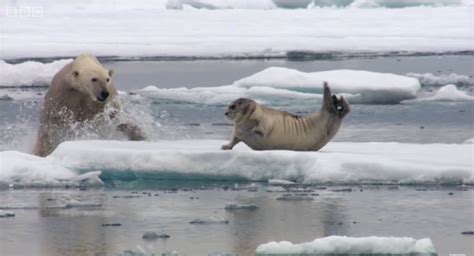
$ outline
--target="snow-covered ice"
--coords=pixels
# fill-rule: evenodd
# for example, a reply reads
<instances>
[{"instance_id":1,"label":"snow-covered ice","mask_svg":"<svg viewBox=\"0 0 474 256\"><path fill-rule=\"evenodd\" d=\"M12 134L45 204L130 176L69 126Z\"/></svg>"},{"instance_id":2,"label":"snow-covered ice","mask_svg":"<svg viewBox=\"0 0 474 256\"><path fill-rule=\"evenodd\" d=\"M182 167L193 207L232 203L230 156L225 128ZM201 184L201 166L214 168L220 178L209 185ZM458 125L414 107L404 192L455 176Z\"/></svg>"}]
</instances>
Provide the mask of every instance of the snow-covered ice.
<instances>
[{"instance_id":1,"label":"snow-covered ice","mask_svg":"<svg viewBox=\"0 0 474 256\"><path fill-rule=\"evenodd\" d=\"M271 242L257 246L256 253L257 256L270 255L323 255L376 255L436 255L436 251L431 240L427 238L417 240L413 238L405 237L377 237L375 236L367 237L328 236L330 237L318 238L313 241L299 244L294 244L288 241L276 242Z\"/></svg>"},{"instance_id":2,"label":"snow-covered ice","mask_svg":"<svg viewBox=\"0 0 474 256\"><path fill-rule=\"evenodd\" d=\"M238 144L233 151L223 151L218 148L226 141L216 140L181 140L176 141L142 142L112 141L72 141L63 143L46 159L18 152L8 151L0 152L1 167L0 182L28 183L32 181L47 183L59 180L72 180L80 173L98 170L107 170L115 172L117 177L123 172L145 172L152 177L155 173L159 178L162 173L175 173L177 178L184 179L188 177L204 179L213 179L217 177L232 180L236 178L259 181L266 181L270 179L278 179L295 180L306 183L326 183L345 184L349 183L420 184L474 184L474 171L472 159L473 144L415 144L393 143L330 143L320 152L266 151L253 151L243 144Z\"/></svg>"},{"instance_id":3,"label":"snow-covered ice","mask_svg":"<svg viewBox=\"0 0 474 256\"><path fill-rule=\"evenodd\" d=\"M50 84L52 78L61 68L73 60L71 59L64 59L55 61L46 64L34 61L27 61L22 63L14 64L10 64L0 59L0 88L6 86L10 87L17 86L45 86Z\"/></svg>"},{"instance_id":4,"label":"snow-covered ice","mask_svg":"<svg viewBox=\"0 0 474 256\"><path fill-rule=\"evenodd\" d=\"M224 10L166 10L166 2L158 3L142 0L130 2L126 1L65 1L61 2L49 0L38 1L25 0L12 3L8 1L0 1L0 9L5 11L0 14L0 39L2 43L0 59L72 56L87 52L100 56L141 57L148 56L179 57L270 57L274 56L283 57L295 51L323 53L334 52L356 53L425 52L443 52L470 51L474 50L472 39L473 27L470 26L473 9L462 5L438 7L419 7L395 9L379 8L320 8L289 10L282 9L266 10L244 10L240 9ZM17 14L22 7L40 8L38 13ZM250 5L252 1L246 1Z\"/></svg>"},{"instance_id":5,"label":"snow-covered ice","mask_svg":"<svg viewBox=\"0 0 474 256\"><path fill-rule=\"evenodd\" d=\"M74 184L86 184L92 186L99 186L101 172L90 172L98 170L106 170L115 172L119 178L121 172L144 172L157 177L164 173L175 173L177 178L184 179L188 177L204 179L213 179L217 177L232 180L236 178L259 181L265 181L272 179L295 180L306 183L325 183L329 182L337 184L357 183L412 184L474 184L474 171L472 159L473 144L415 144L393 143L330 143L320 152L266 151L253 151L243 144L239 144L233 151L222 151L219 147L227 142L219 140L182 140L176 141L142 142L114 141L71 141L62 143L50 156L43 158L15 151L0 151L0 182L19 184L61 185L65 181ZM80 177L79 173L88 173Z\"/></svg>"}]
</instances>

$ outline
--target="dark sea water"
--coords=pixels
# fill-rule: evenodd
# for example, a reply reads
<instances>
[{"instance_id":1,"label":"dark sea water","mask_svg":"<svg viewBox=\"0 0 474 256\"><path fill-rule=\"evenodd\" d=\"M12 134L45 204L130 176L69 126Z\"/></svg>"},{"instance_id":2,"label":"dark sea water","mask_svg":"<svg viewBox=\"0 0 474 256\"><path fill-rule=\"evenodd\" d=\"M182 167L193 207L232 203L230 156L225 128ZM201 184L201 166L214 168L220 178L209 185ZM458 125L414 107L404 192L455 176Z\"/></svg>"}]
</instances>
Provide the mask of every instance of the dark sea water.
<instances>
[{"instance_id":1,"label":"dark sea water","mask_svg":"<svg viewBox=\"0 0 474 256\"><path fill-rule=\"evenodd\" d=\"M147 182L104 175L105 188L96 190L56 189L0 189L0 208L15 212L15 218L0 218L0 255L148 255L176 250L182 255L208 255L217 252L226 252L230 255L252 255L259 244L274 240L286 240L299 243L330 235L363 236L408 236L418 239L430 237L440 255L457 254L474 255L473 236L460 235L462 231L474 231L474 190L455 187L421 186L394 186L358 185L348 186L353 192L333 192L340 187L312 188L313 200L301 201L287 201L275 200L282 192L267 192L267 183L256 183L257 191L248 192L246 181L224 182L205 180L176 181L168 180ZM289 67L304 71L318 71L336 69L355 69L402 74L410 73L456 74L472 76L473 70L473 56L426 56L359 58L304 61L272 60L127 61L109 62L104 65L116 69L115 84L119 90L129 92L150 85L166 88L226 85L271 66ZM355 105L334 140L364 142L370 141L420 143L460 143L474 136L474 102L425 102L388 105ZM131 95L125 104L145 126L150 140L198 138L229 139L232 130L223 114L225 106L194 104L140 97ZM25 96L17 100L0 100L0 150L15 150L29 152L34 142L40 109L46 88L0 89L0 95L13 93ZM319 109L319 102L312 105L282 105L278 108L302 115ZM189 224L194 219L208 216L220 217L229 220L229 224ZM229 202L249 203L258 206L256 210L225 211L224 206ZM164 232L171 238L146 241L141 238L145 231ZM67 202L88 203L89 207L64 207ZM117 222L122 226L101 226ZM233 190L236 182L243 190ZM137 254L125 254L128 249Z\"/></svg>"}]
</instances>

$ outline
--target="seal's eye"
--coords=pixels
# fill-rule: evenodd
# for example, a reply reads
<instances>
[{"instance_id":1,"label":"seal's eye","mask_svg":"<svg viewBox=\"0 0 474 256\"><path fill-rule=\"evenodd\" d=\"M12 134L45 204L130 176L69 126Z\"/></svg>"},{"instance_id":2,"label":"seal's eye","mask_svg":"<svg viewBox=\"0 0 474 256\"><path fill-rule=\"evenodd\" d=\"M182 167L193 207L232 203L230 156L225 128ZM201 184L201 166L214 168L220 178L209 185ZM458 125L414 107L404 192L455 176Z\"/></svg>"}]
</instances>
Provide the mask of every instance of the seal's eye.
<instances>
[{"instance_id":1,"label":"seal's eye","mask_svg":"<svg viewBox=\"0 0 474 256\"><path fill-rule=\"evenodd\" d=\"M234 110L235 109L235 105L231 105L229 108L229 109Z\"/></svg>"},{"instance_id":2,"label":"seal's eye","mask_svg":"<svg viewBox=\"0 0 474 256\"><path fill-rule=\"evenodd\" d=\"M110 80L110 78L107 78L106 81L109 82Z\"/></svg>"},{"instance_id":3,"label":"seal's eye","mask_svg":"<svg viewBox=\"0 0 474 256\"><path fill-rule=\"evenodd\" d=\"M92 78L91 81L93 82L97 82L99 80L96 78Z\"/></svg>"}]
</instances>

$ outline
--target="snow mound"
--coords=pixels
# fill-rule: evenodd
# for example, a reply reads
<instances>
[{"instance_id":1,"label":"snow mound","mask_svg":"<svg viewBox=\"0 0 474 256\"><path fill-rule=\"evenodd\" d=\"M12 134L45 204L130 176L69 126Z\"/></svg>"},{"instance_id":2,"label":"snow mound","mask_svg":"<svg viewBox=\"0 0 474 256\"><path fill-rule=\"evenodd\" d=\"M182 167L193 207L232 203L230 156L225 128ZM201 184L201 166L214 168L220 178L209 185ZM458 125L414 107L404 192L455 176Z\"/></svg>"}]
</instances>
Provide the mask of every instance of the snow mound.
<instances>
[{"instance_id":1,"label":"snow mound","mask_svg":"<svg viewBox=\"0 0 474 256\"><path fill-rule=\"evenodd\" d=\"M455 73L439 75L434 75L431 73L409 73L405 76L416 78L419 80L422 86L433 86L438 87L443 86L449 84L463 85L467 85L471 83L470 80L469 76L456 74Z\"/></svg>"},{"instance_id":2,"label":"snow mound","mask_svg":"<svg viewBox=\"0 0 474 256\"><path fill-rule=\"evenodd\" d=\"M431 240L427 238L417 240L413 238L405 237L378 237L374 236L368 237L355 237L333 236L320 238L313 241L299 244L293 244L287 241L277 242L270 242L257 247L256 252L256 256L271 255L357 255L437 255L436 251Z\"/></svg>"},{"instance_id":3,"label":"snow mound","mask_svg":"<svg viewBox=\"0 0 474 256\"><path fill-rule=\"evenodd\" d=\"M328 81L333 92L344 96L353 104L390 104L399 103L403 100L415 98L420 88L420 84L417 79L393 74L354 70L337 70L307 73L292 69L272 67L245 78L239 80L230 85L214 87L178 88L167 89L149 86L137 91L141 96L185 102L213 105L226 105L240 97L252 98L258 102L272 105L305 104L312 105L322 101L323 82Z\"/></svg>"},{"instance_id":4,"label":"snow mound","mask_svg":"<svg viewBox=\"0 0 474 256\"><path fill-rule=\"evenodd\" d=\"M393 143L330 143L320 152L268 151L253 151L244 144L238 144L233 151L221 151L220 146L228 142L217 140L181 140L176 141L142 142L114 141L72 141L62 143L47 159L55 163L64 165L66 168L83 172L97 170L112 171L115 177L120 177L120 173L134 172L139 173L146 173L147 177L159 179L165 175L178 179L225 179L230 180L241 179L261 181L272 179L294 180L307 183L394 183L407 184L420 183L431 184L436 183L449 184L474 183L474 170L472 160L473 144L415 144Z\"/></svg>"},{"instance_id":5,"label":"snow mound","mask_svg":"<svg viewBox=\"0 0 474 256\"><path fill-rule=\"evenodd\" d=\"M452 84L451 84L441 87L433 96L422 98L420 98L413 101L468 101L474 101L474 96L471 96L464 92L457 89L456 85Z\"/></svg>"},{"instance_id":6,"label":"snow mound","mask_svg":"<svg viewBox=\"0 0 474 256\"><path fill-rule=\"evenodd\" d=\"M48 63L44 63L33 61L27 61L22 63L16 64L10 64L0 59L0 87L27 86L44 86L49 85L53 77L61 68L73 60L71 59L62 59L64 60L59 60Z\"/></svg>"}]
</instances>

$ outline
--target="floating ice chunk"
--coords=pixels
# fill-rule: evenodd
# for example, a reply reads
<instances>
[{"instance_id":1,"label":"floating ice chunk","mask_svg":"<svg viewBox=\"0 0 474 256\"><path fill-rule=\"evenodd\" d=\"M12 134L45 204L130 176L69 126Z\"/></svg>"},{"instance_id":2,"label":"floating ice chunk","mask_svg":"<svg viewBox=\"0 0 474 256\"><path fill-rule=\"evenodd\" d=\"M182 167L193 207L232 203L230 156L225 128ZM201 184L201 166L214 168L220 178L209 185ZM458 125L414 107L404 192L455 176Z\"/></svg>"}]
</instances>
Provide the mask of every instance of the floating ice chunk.
<instances>
[{"instance_id":1,"label":"floating ice chunk","mask_svg":"<svg viewBox=\"0 0 474 256\"><path fill-rule=\"evenodd\" d=\"M0 154L0 181L9 182L14 182L26 184L39 182L42 183L57 183L61 180L66 180L74 178L77 174L73 171L65 167L58 163L47 158L43 158L21 152L13 151L2 151Z\"/></svg>"},{"instance_id":2,"label":"floating ice chunk","mask_svg":"<svg viewBox=\"0 0 474 256\"><path fill-rule=\"evenodd\" d=\"M287 241L277 242L271 242L257 246L256 253L257 256L270 255L331 255L361 255L415 255L437 255L434 247L430 239L426 238L417 240L413 238L403 237L378 237L374 236L368 237L356 237L334 236L319 238L313 241L299 244L293 244Z\"/></svg>"},{"instance_id":3,"label":"floating ice chunk","mask_svg":"<svg viewBox=\"0 0 474 256\"><path fill-rule=\"evenodd\" d=\"M228 220L224 218L218 217L208 216L210 217L197 218L189 222L191 224L228 224L229 222Z\"/></svg>"},{"instance_id":4,"label":"floating ice chunk","mask_svg":"<svg viewBox=\"0 0 474 256\"><path fill-rule=\"evenodd\" d=\"M299 201L314 200L314 198L306 194L284 194L277 198L277 200L288 201Z\"/></svg>"},{"instance_id":5,"label":"floating ice chunk","mask_svg":"<svg viewBox=\"0 0 474 256\"><path fill-rule=\"evenodd\" d=\"M431 97L419 98L412 101L474 101L474 96L469 95L466 93L457 89L457 88L454 84L450 84L442 87L432 96ZM406 101L409 102L411 101Z\"/></svg>"},{"instance_id":6,"label":"floating ice chunk","mask_svg":"<svg viewBox=\"0 0 474 256\"><path fill-rule=\"evenodd\" d=\"M239 209L248 210L253 210L257 209L257 206L255 205L249 204L245 204L230 202L232 203L227 203L225 207L226 210L241 210Z\"/></svg>"},{"instance_id":7,"label":"floating ice chunk","mask_svg":"<svg viewBox=\"0 0 474 256\"><path fill-rule=\"evenodd\" d=\"M97 208L102 207L102 204L97 203L85 202L70 202L65 205L65 208Z\"/></svg>"},{"instance_id":8,"label":"floating ice chunk","mask_svg":"<svg viewBox=\"0 0 474 256\"><path fill-rule=\"evenodd\" d=\"M65 65L72 61L72 59L62 59L64 60L59 60L48 63L44 63L33 61L27 61L22 63L16 64L10 64L0 59L0 87L5 86L11 87L12 86L44 86L49 85L54 75Z\"/></svg>"},{"instance_id":9,"label":"floating ice chunk","mask_svg":"<svg viewBox=\"0 0 474 256\"><path fill-rule=\"evenodd\" d=\"M355 70L335 70L309 73L303 72L293 69L278 67L270 67L260 72L234 82L234 85L247 88L258 86L266 86L281 89L293 90L298 92L315 93L321 94L323 91L323 82L327 81L331 87L332 91L335 93L360 94L360 98L355 98L350 100L355 102L386 103L397 103L403 100L415 98L420 88L420 84L418 80L414 78L387 73L383 73Z\"/></svg>"},{"instance_id":10,"label":"floating ice chunk","mask_svg":"<svg viewBox=\"0 0 474 256\"><path fill-rule=\"evenodd\" d=\"M271 185L291 185L295 184L295 182L287 180L271 179L269 181L268 179L268 184Z\"/></svg>"},{"instance_id":11,"label":"floating ice chunk","mask_svg":"<svg viewBox=\"0 0 474 256\"><path fill-rule=\"evenodd\" d=\"M474 144L474 138L471 138L466 140L462 143L465 144Z\"/></svg>"},{"instance_id":12,"label":"floating ice chunk","mask_svg":"<svg viewBox=\"0 0 474 256\"><path fill-rule=\"evenodd\" d=\"M15 217L15 214L12 212L1 210L0 211L0 218L4 218Z\"/></svg>"},{"instance_id":13,"label":"floating ice chunk","mask_svg":"<svg viewBox=\"0 0 474 256\"><path fill-rule=\"evenodd\" d=\"M429 184L436 183L449 184L474 183L474 170L472 160L472 144L427 144L381 143L332 142L325 146L321 152L269 151L253 151L243 144L239 144L231 151L221 151L219 147L227 142L222 140L187 140L148 142L109 141L72 141L64 142L47 158L54 163L61 164L73 170L114 170L114 177L120 177L119 173L132 171L145 172L151 177L167 173L183 180L189 177L204 179L213 179L217 177L232 180L237 178L260 181L271 179L299 180L305 183L328 183L343 184L374 183L401 184L424 183ZM29 163L25 162L28 168L32 168Z\"/></svg>"},{"instance_id":14,"label":"floating ice chunk","mask_svg":"<svg viewBox=\"0 0 474 256\"><path fill-rule=\"evenodd\" d=\"M104 182L100 179L101 171L93 171L91 172L85 173L81 175L79 175L71 179L71 181L80 182L78 183L82 186L89 187L102 187L104 184Z\"/></svg>"},{"instance_id":15,"label":"floating ice chunk","mask_svg":"<svg viewBox=\"0 0 474 256\"><path fill-rule=\"evenodd\" d=\"M266 192L271 192L269 193L278 192L287 192L287 189L284 188L280 186L276 186L278 187L268 187L266 190Z\"/></svg>"},{"instance_id":16,"label":"floating ice chunk","mask_svg":"<svg viewBox=\"0 0 474 256\"><path fill-rule=\"evenodd\" d=\"M447 85L447 84L466 85L470 83L470 79L469 76L456 74L455 73L438 75L434 75L431 73L409 73L405 76L416 78L419 80L422 86L435 86L437 87Z\"/></svg>"},{"instance_id":17,"label":"floating ice chunk","mask_svg":"<svg viewBox=\"0 0 474 256\"><path fill-rule=\"evenodd\" d=\"M143 234L142 238L146 240L154 240L160 238L166 239L170 237L168 234L162 233L158 234L154 232L150 231L148 231Z\"/></svg>"}]
</instances>

